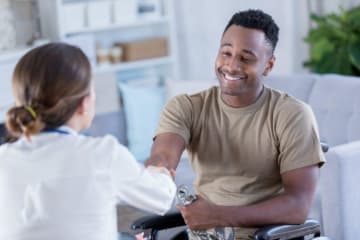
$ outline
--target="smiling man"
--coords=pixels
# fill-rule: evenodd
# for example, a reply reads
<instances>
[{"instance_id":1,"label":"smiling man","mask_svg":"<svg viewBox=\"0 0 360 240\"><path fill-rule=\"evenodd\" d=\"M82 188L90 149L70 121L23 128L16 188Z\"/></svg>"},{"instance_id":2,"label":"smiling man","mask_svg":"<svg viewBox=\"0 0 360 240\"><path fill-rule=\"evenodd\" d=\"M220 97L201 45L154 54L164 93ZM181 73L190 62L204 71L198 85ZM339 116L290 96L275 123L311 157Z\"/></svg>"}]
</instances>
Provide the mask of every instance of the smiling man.
<instances>
[{"instance_id":1,"label":"smiling man","mask_svg":"<svg viewBox=\"0 0 360 240\"><path fill-rule=\"evenodd\" d=\"M146 164L164 166L172 170L176 169L182 153L186 148L189 152L191 164L196 174L195 189L198 199L191 205L178 207L182 214L188 227L193 230L204 230L210 235L226 235L224 239L250 239L257 227L269 224L277 224L281 223L296 224L304 222L309 212L318 179L319 169L324 160L321 150L315 119L311 110L306 104L282 92L264 86L264 77L269 74L275 63L274 51L278 40L278 27L271 16L259 10L249 10L234 14L226 27L221 40L218 55L216 59L215 69L220 85L194 95L180 95L169 101L163 111L153 145L151 155ZM200 239L199 237L190 233L190 239Z\"/></svg>"}]
</instances>

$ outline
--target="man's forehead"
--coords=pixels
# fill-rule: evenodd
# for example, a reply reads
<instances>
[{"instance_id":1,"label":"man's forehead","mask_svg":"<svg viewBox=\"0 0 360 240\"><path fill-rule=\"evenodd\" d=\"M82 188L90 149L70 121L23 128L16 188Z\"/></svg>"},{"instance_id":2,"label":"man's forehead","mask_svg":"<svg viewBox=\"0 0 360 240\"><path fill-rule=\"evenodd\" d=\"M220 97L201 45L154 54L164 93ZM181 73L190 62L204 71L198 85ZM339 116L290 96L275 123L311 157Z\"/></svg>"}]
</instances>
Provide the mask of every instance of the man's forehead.
<instances>
[{"instance_id":1,"label":"man's forehead","mask_svg":"<svg viewBox=\"0 0 360 240\"><path fill-rule=\"evenodd\" d=\"M270 43L266 40L265 34L262 30L249 28L244 27L236 25L231 25L224 33L221 39L221 46L237 47L240 46L245 49L254 50L265 46L271 48L271 47Z\"/></svg>"},{"instance_id":2,"label":"man's forehead","mask_svg":"<svg viewBox=\"0 0 360 240\"><path fill-rule=\"evenodd\" d=\"M232 25L225 31L222 37L222 40L226 40L232 38L238 38L245 39L249 38L253 40L256 38L257 39L261 41L261 40L265 40L265 34L262 30L251 28L247 28L242 26L236 25Z\"/></svg>"}]
</instances>

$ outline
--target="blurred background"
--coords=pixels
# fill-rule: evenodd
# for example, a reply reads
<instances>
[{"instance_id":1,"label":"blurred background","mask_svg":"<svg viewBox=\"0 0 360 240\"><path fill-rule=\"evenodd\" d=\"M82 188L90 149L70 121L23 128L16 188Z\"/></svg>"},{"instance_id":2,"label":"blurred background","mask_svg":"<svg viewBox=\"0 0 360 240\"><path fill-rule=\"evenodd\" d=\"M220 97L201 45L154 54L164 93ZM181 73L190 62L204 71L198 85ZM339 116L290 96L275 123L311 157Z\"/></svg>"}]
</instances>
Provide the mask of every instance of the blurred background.
<instances>
[{"instance_id":1,"label":"blurred background","mask_svg":"<svg viewBox=\"0 0 360 240\"><path fill-rule=\"evenodd\" d=\"M304 0L300 1L278 0L274 1L262 0L247 1L243 0L111 0L0 0L0 122L4 121L7 109L14 103L11 92L11 76L14 66L20 57L31 48L52 41L64 41L81 47L87 55L92 63L97 95L97 112L94 126L86 133L94 135L109 133L115 134L123 144L127 144L140 161L144 159L148 153L152 135L157 123L158 116L166 99L166 86L168 82L211 81L215 83L214 63L223 29L230 18L235 12L251 8L260 9L272 15L280 28L280 38L275 54L277 60L272 74L284 75L289 74L315 72L324 73L333 72L349 75L359 74L359 68L351 64L360 62L359 39L360 19L359 0ZM332 34L338 36L342 39L350 39L346 34L356 37L353 46L350 67L343 65L348 63L345 56L337 68L330 60L340 57L334 54L333 38ZM326 22L328 16L336 28L320 25ZM340 25L333 21L341 21ZM345 23L351 20L350 24Z\"/></svg>"}]
</instances>

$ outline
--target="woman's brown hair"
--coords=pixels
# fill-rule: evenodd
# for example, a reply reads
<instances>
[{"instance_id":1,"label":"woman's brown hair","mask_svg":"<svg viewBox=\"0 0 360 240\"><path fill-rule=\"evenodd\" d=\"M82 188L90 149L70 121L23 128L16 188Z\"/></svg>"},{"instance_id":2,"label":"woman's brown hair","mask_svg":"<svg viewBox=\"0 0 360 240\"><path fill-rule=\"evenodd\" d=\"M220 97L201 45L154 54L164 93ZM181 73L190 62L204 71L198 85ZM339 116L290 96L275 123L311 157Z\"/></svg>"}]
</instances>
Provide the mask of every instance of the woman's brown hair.
<instances>
[{"instance_id":1,"label":"woman's brown hair","mask_svg":"<svg viewBox=\"0 0 360 240\"><path fill-rule=\"evenodd\" d=\"M16 100L16 106L10 109L7 113L6 126L10 134L17 138L23 135L29 137L45 129L49 129L56 128L66 123L74 114L84 97L90 94L91 84L91 66L85 54L77 47L62 43L50 43L31 50L20 59L15 68L13 75L12 83L14 96Z\"/></svg>"}]
</instances>

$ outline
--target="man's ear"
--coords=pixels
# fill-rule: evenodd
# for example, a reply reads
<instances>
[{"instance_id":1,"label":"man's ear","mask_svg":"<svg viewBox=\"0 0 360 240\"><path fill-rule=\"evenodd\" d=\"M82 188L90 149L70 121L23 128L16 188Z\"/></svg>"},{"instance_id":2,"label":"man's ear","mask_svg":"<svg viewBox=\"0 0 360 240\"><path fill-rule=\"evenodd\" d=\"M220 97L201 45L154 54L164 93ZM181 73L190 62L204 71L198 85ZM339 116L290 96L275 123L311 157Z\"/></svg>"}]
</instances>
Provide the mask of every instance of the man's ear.
<instances>
[{"instance_id":1,"label":"man's ear","mask_svg":"<svg viewBox=\"0 0 360 240\"><path fill-rule=\"evenodd\" d=\"M88 96L84 96L86 97L83 97L77 110L77 113L81 115L87 114L89 111L89 105L90 97Z\"/></svg>"},{"instance_id":2,"label":"man's ear","mask_svg":"<svg viewBox=\"0 0 360 240\"><path fill-rule=\"evenodd\" d=\"M267 76L271 71L274 65L276 59L274 55L272 55L268 61L266 65L265 69L263 73L263 76Z\"/></svg>"}]
</instances>

